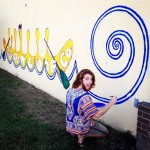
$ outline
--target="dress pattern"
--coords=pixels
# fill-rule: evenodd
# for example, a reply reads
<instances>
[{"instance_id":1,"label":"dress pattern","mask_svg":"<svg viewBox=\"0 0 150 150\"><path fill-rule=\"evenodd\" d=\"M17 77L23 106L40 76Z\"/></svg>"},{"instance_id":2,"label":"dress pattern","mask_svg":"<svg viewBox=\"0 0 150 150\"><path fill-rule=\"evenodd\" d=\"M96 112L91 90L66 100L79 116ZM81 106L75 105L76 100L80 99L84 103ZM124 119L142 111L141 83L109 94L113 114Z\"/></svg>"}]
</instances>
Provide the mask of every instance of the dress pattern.
<instances>
[{"instance_id":1,"label":"dress pattern","mask_svg":"<svg viewBox=\"0 0 150 150\"><path fill-rule=\"evenodd\" d=\"M82 88L76 89L71 88L71 89L68 90L66 97L66 130L71 133L74 134L84 134L88 133L90 126L94 126L94 122L92 120L93 117L97 112L98 111L93 102L91 98L89 93L83 90Z\"/></svg>"}]
</instances>

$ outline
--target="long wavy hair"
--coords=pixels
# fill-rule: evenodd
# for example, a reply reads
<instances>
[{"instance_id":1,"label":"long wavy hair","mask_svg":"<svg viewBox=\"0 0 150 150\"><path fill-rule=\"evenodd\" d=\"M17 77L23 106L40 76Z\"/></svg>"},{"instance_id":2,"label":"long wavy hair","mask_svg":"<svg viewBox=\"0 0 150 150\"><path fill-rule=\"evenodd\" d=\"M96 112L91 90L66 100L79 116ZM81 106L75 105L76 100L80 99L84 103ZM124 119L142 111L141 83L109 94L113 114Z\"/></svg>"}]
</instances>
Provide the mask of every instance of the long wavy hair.
<instances>
[{"instance_id":1,"label":"long wavy hair","mask_svg":"<svg viewBox=\"0 0 150 150\"><path fill-rule=\"evenodd\" d=\"M93 80L91 88L94 88L95 86L95 76L93 72L91 70L87 69L84 69L80 71L77 75L75 80L72 85L72 88L76 88L75 89L79 87L81 84L83 79L86 74L90 74L92 77L92 82Z\"/></svg>"}]
</instances>

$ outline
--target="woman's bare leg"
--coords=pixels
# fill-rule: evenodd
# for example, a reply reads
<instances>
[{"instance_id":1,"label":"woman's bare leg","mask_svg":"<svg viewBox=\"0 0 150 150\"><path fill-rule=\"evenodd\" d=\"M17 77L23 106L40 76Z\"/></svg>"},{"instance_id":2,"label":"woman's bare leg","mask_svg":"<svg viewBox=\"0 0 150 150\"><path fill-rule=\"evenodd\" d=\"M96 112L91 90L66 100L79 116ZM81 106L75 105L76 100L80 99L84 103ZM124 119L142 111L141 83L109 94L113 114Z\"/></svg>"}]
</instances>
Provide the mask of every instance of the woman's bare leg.
<instances>
[{"instance_id":1,"label":"woman's bare leg","mask_svg":"<svg viewBox=\"0 0 150 150\"><path fill-rule=\"evenodd\" d=\"M84 139L84 135L77 134L79 135L77 135L78 137L78 143L80 147L84 147L83 141Z\"/></svg>"},{"instance_id":2,"label":"woman's bare leg","mask_svg":"<svg viewBox=\"0 0 150 150\"><path fill-rule=\"evenodd\" d=\"M102 138L103 138L107 136L109 132L108 131L108 130L105 126L98 122L95 122L95 126L90 128L89 133L85 136L88 137Z\"/></svg>"}]
</instances>

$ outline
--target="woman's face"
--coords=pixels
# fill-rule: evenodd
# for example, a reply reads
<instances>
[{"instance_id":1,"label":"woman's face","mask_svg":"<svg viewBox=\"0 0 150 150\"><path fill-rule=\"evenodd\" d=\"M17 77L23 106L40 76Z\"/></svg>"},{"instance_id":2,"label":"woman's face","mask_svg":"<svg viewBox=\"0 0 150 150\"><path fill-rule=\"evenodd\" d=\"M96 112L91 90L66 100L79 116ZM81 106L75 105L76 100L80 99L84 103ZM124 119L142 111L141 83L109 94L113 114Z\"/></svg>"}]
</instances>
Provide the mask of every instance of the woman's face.
<instances>
[{"instance_id":1,"label":"woman's face","mask_svg":"<svg viewBox=\"0 0 150 150\"><path fill-rule=\"evenodd\" d=\"M83 79L82 80L82 88L86 91L87 91L91 90L92 84L93 83L92 76L89 74L85 74Z\"/></svg>"}]
</instances>

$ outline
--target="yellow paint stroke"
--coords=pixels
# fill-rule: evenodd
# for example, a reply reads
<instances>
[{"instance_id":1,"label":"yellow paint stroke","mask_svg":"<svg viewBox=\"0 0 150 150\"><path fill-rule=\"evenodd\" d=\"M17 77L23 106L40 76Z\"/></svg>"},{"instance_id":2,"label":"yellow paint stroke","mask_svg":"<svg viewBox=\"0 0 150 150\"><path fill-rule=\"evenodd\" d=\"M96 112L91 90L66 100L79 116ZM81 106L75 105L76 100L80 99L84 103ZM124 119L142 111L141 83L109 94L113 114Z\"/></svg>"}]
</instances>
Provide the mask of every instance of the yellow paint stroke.
<instances>
[{"instance_id":1,"label":"yellow paint stroke","mask_svg":"<svg viewBox=\"0 0 150 150\"><path fill-rule=\"evenodd\" d=\"M34 63L35 57L30 55L30 32L28 29L26 33L27 43L27 52L25 56L26 59L28 63L32 66L34 65Z\"/></svg>"},{"instance_id":2,"label":"yellow paint stroke","mask_svg":"<svg viewBox=\"0 0 150 150\"><path fill-rule=\"evenodd\" d=\"M56 67L56 65L53 60L52 56L49 55L49 51L47 46L46 45L45 43L46 50L45 59L45 66L47 71L50 76L52 76L54 71ZM45 30L45 38L46 42L48 42L49 34L49 30L47 27Z\"/></svg>"},{"instance_id":3,"label":"yellow paint stroke","mask_svg":"<svg viewBox=\"0 0 150 150\"><path fill-rule=\"evenodd\" d=\"M20 29L18 30L19 36L20 47L19 51L15 50L15 53L13 55L14 61L14 63L17 67L19 65L20 61L21 58L24 57L24 53L22 51L22 30ZM14 37L16 36L13 37L16 38L18 36ZM22 61L21 64L22 66ZM16 40L17 39L15 39L15 40ZM12 46L11 47L12 49Z\"/></svg>"},{"instance_id":4,"label":"yellow paint stroke","mask_svg":"<svg viewBox=\"0 0 150 150\"><path fill-rule=\"evenodd\" d=\"M30 53L30 32L28 29L26 32L27 46L27 51L26 49L27 53L25 55L25 59L27 64L28 64L29 69L34 69L37 67L34 68L35 60L35 56L32 56ZM36 51L36 50L35 49L35 51Z\"/></svg>"},{"instance_id":5,"label":"yellow paint stroke","mask_svg":"<svg viewBox=\"0 0 150 150\"><path fill-rule=\"evenodd\" d=\"M41 71L41 70L44 66L50 76L52 76L54 71L56 67L56 64L49 52L49 51L45 43L46 52L44 57L42 58L39 53L39 42L44 42L44 39L40 39L40 32L38 28L37 28L35 32L36 46L36 50L35 48L36 53L35 56L31 56L30 51L30 31L28 30L26 31L27 47L27 53L25 54L23 53L22 42L22 29L19 28L18 31L19 37L19 42L20 46L19 50L16 49L17 43L16 38L17 40L17 31L15 28L14 31L14 35L12 36L10 32L10 28L8 28L8 38L10 38L10 42L11 41L8 46L7 54L9 54L9 59L11 59L13 55L13 60L15 65L19 65L19 61L21 60L21 61L20 65L24 68L27 63L29 67L29 69L33 68L35 62L35 67L34 69ZM73 44L72 40L69 39L62 48L59 53L55 56L54 57L57 62L58 66L64 71L66 71L67 67L68 67L72 57L73 51ZM45 38L48 43L49 35L49 30L47 27L45 30ZM3 40L3 46L5 50L5 48L7 43L4 37ZM14 42L14 46L13 48L13 44Z\"/></svg>"},{"instance_id":6,"label":"yellow paint stroke","mask_svg":"<svg viewBox=\"0 0 150 150\"><path fill-rule=\"evenodd\" d=\"M40 71L42 70L44 63L44 58L41 58L39 52L39 47L40 33L38 28L37 28L35 33L36 39L36 54L35 58L37 70Z\"/></svg>"},{"instance_id":7,"label":"yellow paint stroke","mask_svg":"<svg viewBox=\"0 0 150 150\"><path fill-rule=\"evenodd\" d=\"M65 44L64 46L55 58L58 64L58 65L60 68L61 69L64 71L65 71L69 64L71 60L73 51L73 44L71 40L69 39Z\"/></svg>"}]
</instances>

